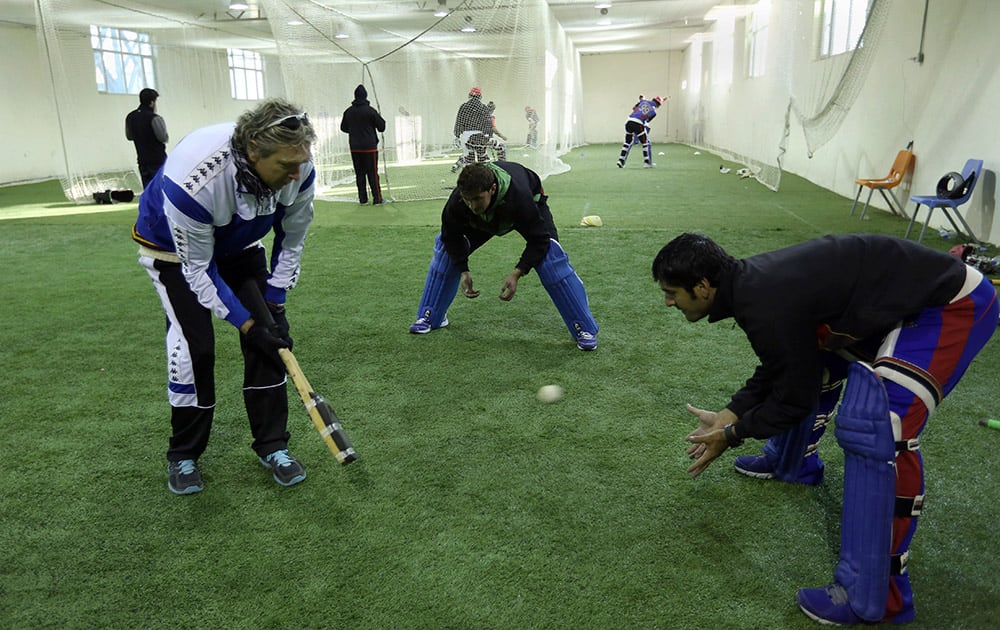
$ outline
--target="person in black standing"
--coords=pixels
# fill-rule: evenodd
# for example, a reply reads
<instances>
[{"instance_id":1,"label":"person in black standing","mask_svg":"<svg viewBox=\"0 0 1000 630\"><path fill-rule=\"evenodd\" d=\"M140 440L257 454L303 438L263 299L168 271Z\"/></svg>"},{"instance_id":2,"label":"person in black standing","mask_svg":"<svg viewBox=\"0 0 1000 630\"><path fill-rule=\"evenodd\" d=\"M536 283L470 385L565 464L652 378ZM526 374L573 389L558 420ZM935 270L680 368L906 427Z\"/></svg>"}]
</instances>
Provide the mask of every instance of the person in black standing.
<instances>
[{"instance_id":1,"label":"person in black standing","mask_svg":"<svg viewBox=\"0 0 1000 630\"><path fill-rule=\"evenodd\" d=\"M157 91L151 88L143 88L139 94L139 107L128 114L125 120L125 137L134 143L137 155L138 168L144 189L166 160L166 144L169 138L164 119L156 113L156 103L159 95Z\"/></svg>"},{"instance_id":2,"label":"person in black standing","mask_svg":"<svg viewBox=\"0 0 1000 630\"><path fill-rule=\"evenodd\" d=\"M378 174L378 132L385 132L386 122L377 110L371 106L367 98L368 94L364 85L358 85L354 93L355 98L350 106L344 112L341 124L341 131L349 134L349 143L356 179L360 204L367 204L368 200L367 184L371 191L373 206L383 203Z\"/></svg>"}]
</instances>

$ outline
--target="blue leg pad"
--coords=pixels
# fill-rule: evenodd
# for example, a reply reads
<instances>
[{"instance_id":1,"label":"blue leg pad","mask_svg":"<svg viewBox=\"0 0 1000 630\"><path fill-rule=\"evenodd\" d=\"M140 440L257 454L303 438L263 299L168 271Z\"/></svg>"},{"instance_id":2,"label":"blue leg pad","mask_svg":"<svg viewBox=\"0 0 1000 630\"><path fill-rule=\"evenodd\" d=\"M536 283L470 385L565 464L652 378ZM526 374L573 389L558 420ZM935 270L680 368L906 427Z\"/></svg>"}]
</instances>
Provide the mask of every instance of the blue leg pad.
<instances>
[{"instance_id":1,"label":"blue leg pad","mask_svg":"<svg viewBox=\"0 0 1000 630\"><path fill-rule=\"evenodd\" d=\"M846 363L840 362L832 355L824 368L822 388L815 416L804 420L796 427L787 433L770 438L763 447L763 453L776 479L790 483L798 483L816 485L822 482L825 467L817 452L819 443L825 432L828 420L839 399L846 370Z\"/></svg>"},{"instance_id":2,"label":"blue leg pad","mask_svg":"<svg viewBox=\"0 0 1000 630\"><path fill-rule=\"evenodd\" d=\"M556 240L551 240L548 253L536 270L542 283L563 319L575 341L580 330L596 336L598 332L598 326L590 311L588 298L583 284L570 263L567 255Z\"/></svg>"},{"instance_id":3,"label":"blue leg pad","mask_svg":"<svg viewBox=\"0 0 1000 630\"><path fill-rule=\"evenodd\" d=\"M790 483L803 483L814 485L822 481L825 466L816 453L806 455L808 447L818 441L818 436L814 436L815 418L810 415L792 429L781 434L773 436L766 441L762 451L770 464L776 479ZM817 430L821 436L825 427Z\"/></svg>"},{"instance_id":4,"label":"blue leg pad","mask_svg":"<svg viewBox=\"0 0 1000 630\"><path fill-rule=\"evenodd\" d=\"M891 562L892 526L895 507L895 443L886 392L880 380L867 364L853 363L849 368L843 401L836 419L835 435L845 454L840 561L835 571L835 582L845 587L851 609L862 619L873 622L881 620L886 612Z\"/></svg>"},{"instance_id":5,"label":"blue leg pad","mask_svg":"<svg viewBox=\"0 0 1000 630\"><path fill-rule=\"evenodd\" d=\"M453 263L438 235L435 241L434 254L430 264L424 290L417 313L417 318L429 318L432 328L440 327L446 316L448 309L456 294L462 273Z\"/></svg>"}]
</instances>

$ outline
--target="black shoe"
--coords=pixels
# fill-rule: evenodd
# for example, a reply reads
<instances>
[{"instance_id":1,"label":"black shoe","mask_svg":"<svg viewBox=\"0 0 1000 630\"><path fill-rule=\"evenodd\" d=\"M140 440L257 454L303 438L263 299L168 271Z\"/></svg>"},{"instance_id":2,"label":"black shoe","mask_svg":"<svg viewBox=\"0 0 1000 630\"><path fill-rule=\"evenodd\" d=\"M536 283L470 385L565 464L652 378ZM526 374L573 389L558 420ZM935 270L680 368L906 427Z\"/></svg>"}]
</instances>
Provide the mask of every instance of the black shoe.
<instances>
[{"instance_id":1,"label":"black shoe","mask_svg":"<svg viewBox=\"0 0 1000 630\"><path fill-rule=\"evenodd\" d=\"M174 494L180 495L196 493L202 491L204 486L200 473L197 469L195 460L186 459L175 462L169 462L167 467L168 477L167 487Z\"/></svg>"},{"instance_id":2,"label":"black shoe","mask_svg":"<svg viewBox=\"0 0 1000 630\"><path fill-rule=\"evenodd\" d=\"M288 453L287 449L283 449L271 453L264 458L258 458L261 465L272 470L274 480L280 485L287 487L298 483L302 481L306 478L306 473L300 462Z\"/></svg>"}]
</instances>

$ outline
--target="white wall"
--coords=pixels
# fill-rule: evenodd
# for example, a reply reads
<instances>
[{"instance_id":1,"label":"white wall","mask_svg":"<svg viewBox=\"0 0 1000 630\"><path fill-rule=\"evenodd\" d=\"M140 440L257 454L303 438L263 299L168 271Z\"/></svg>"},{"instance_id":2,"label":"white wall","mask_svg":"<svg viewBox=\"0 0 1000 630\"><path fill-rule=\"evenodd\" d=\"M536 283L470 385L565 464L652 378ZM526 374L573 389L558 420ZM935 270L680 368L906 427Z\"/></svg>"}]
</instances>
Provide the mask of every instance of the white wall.
<instances>
[{"instance_id":1,"label":"white wall","mask_svg":"<svg viewBox=\"0 0 1000 630\"><path fill-rule=\"evenodd\" d=\"M918 53L923 3L893 2L886 31L862 93L837 136L810 160L803 147L801 131L793 126L786 168L820 185L853 198L856 189L853 178L884 176L896 152L912 139L916 161L910 194L933 194L938 179L949 171L960 171L967 158L983 158L985 172L970 203L961 210L980 239L1000 244L1000 224L994 216L997 198L996 173L1000 166L1000 127L996 122L1000 101L1000 76L997 72L1000 49L996 28L1000 23L1000 3L993 0L953 0L947 3L931 1L924 44L924 61L921 65L910 59ZM937 225L948 225L937 210ZM912 212L915 204L908 204L907 211Z\"/></svg>"},{"instance_id":2,"label":"white wall","mask_svg":"<svg viewBox=\"0 0 1000 630\"><path fill-rule=\"evenodd\" d=\"M61 137L58 130L54 100L48 74L38 54L35 30L30 28L0 24L0 83L3 87L0 97L0 120L5 121L3 136L3 150L0 154L0 182L30 181L48 178L59 172L62 159Z\"/></svg>"},{"instance_id":3,"label":"white wall","mask_svg":"<svg viewBox=\"0 0 1000 630\"><path fill-rule=\"evenodd\" d=\"M959 171L968 158L984 158L984 174L971 201L961 211L980 240L1000 243L1000 223L994 219L1000 128L994 121L1000 101L1000 76L996 71L1000 42L994 30L1000 22L1000 3L995 0L956 0L930 3L922 65L913 59L919 51L924 3L914 0L881 0L890 12L858 96L830 141L809 154L801 125L792 114L782 168L845 196L845 220L857 188L854 179L886 176L896 153L913 140L916 165L911 181L895 191L904 202L913 194L933 194L938 179L950 171ZM791 99L808 114L831 92L846 64L847 56L817 60L815 39L817 30L814 0L772 0L772 19L766 77L755 79L743 77L743 20L737 20L734 53L734 79L729 83L712 82L713 43L704 44L700 94L681 93L676 111L682 122L676 126L685 131L694 127L696 108L704 112L705 144L748 156L763 145L767 159L776 160L783 134L785 114ZM688 48L680 74L690 82L692 51ZM952 228L937 210L932 226ZM877 194L872 199L874 206L887 211L887 207ZM692 134L679 133L678 138L686 142ZM915 204L907 203L906 210L911 213Z\"/></svg>"},{"instance_id":4,"label":"white wall","mask_svg":"<svg viewBox=\"0 0 1000 630\"><path fill-rule=\"evenodd\" d=\"M651 52L645 53L582 55L580 64L582 77L584 138L586 143L621 143L624 136L624 123L640 94L648 98L658 95L666 97L676 95L680 88L680 79L683 56L680 52ZM660 108L651 126L652 142L672 142L683 137L679 126L682 120L677 99L672 99Z\"/></svg>"}]
</instances>

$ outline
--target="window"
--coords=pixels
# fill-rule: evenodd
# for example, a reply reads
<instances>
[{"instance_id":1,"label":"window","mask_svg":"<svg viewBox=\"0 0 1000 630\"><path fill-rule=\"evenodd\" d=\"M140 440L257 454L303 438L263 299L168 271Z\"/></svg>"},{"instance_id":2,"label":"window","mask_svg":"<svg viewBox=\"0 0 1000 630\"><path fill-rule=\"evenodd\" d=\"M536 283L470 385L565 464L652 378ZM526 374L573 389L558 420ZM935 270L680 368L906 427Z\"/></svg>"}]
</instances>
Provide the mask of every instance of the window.
<instances>
[{"instance_id":1,"label":"window","mask_svg":"<svg viewBox=\"0 0 1000 630\"><path fill-rule=\"evenodd\" d=\"M733 13L727 12L717 19L713 42L712 81L714 85L727 85L732 83L733 76L735 27L735 19Z\"/></svg>"},{"instance_id":2,"label":"window","mask_svg":"<svg viewBox=\"0 0 1000 630\"><path fill-rule=\"evenodd\" d=\"M263 81L263 65L261 55L255 52L238 49L227 49L231 83L231 95L234 100L258 100L264 98Z\"/></svg>"},{"instance_id":3,"label":"window","mask_svg":"<svg viewBox=\"0 0 1000 630\"><path fill-rule=\"evenodd\" d=\"M689 73L690 85L692 93L698 93L701 89L703 66L703 35L693 35L689 51Z\"/></svg>"},{"instance_id":4,"label":"window","mask_svg":"<svg viewBox=\"0 0 1000 630\"><path fill-rule=\"evenodd\" d=\"M746 45L747 77L764 77L766 69L767 41L770 12L770 0L760 0L755 6L746 21L747 29Z\"/></svg>"},{"instance_id":5,"label":"window","mask_svg":"<svg viewBox=\"0 0 1000 630\"><path fill-rule=\"evenodd\" d=\"M861 44L860 39L866 22L869 0L823 0L822 28L821 35L820 56L826 57L852 51Z\"/></svg>"},{"instance_id":6,"label":"window","mask_svg":"<svg viewBox=\"0 0 1000 630\"><path fill-rule=\"evenodd\" d=\"M148 34L121 29L91 25L90 32L95 65L96 84L99 92L114 94L137 94L144 88L155 88L155 76L153 70L153 53Z\"/></svg>"}]
</instances>

